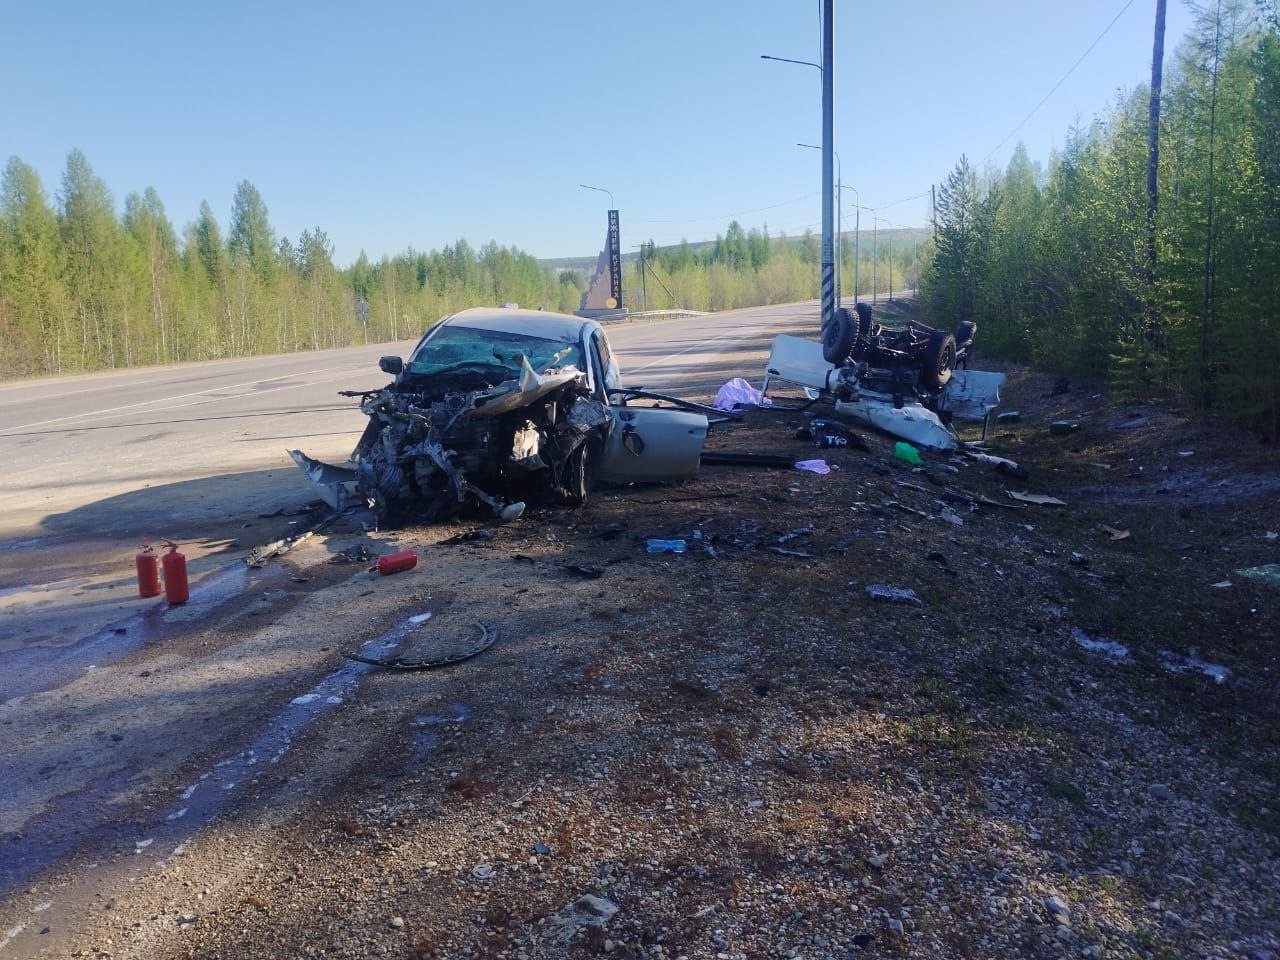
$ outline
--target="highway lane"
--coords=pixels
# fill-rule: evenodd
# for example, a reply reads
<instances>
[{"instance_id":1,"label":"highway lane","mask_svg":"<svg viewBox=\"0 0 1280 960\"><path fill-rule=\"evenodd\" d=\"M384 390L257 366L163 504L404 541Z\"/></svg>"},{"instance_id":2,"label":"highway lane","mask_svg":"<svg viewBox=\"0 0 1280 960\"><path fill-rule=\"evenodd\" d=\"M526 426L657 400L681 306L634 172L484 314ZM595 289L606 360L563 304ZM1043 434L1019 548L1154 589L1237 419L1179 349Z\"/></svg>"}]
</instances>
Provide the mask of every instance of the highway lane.
<instances>
[{"instance_id":1,"label":"highway lane","mask_svg":"<svg viewBox=\"0 0 1280 960\"><path fill-rule=\"evenodd\" d=\"M295 508L313 498L313 492L284 452L296 446L321 459L345 459L366 423L354 401L336 396L339 390L377 388L388 380L375 366L381 354L408 354L414 340L333 350L135 369L0 385L0 653L34 644L60 646L136 607L129 556L139 539L166 536L182 541L195 576L217 567L259 543L289 531L288 519L264 520L258 515ZM770 342L778 332L813 333L818 323L816 302L736 310L688 318L612 324L608 330L627 384L704 397L733 375L759 379Z\"/></svg>"}]
</instances>

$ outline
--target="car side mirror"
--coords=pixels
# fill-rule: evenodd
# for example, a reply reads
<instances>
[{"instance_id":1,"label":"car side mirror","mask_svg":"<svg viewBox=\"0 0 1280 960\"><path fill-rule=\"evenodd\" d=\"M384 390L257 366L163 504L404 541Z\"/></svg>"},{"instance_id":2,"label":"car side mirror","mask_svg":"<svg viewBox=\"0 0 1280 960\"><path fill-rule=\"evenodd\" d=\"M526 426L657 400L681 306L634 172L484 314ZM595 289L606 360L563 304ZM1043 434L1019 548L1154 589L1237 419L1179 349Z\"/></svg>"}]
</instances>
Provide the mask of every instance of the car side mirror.
<instances>
[{"instance_id":1,"label":"car side mirror","mask_svg":"<svg viewBox=\"0 0 1280 960\"><path fill-rule=\"evenodd\" d=\"M378 360L379 369L383 372L388 374L397 376L403 371L404 367L402 358L398 356L383 356Z\"/></svg>"}]
</instances>

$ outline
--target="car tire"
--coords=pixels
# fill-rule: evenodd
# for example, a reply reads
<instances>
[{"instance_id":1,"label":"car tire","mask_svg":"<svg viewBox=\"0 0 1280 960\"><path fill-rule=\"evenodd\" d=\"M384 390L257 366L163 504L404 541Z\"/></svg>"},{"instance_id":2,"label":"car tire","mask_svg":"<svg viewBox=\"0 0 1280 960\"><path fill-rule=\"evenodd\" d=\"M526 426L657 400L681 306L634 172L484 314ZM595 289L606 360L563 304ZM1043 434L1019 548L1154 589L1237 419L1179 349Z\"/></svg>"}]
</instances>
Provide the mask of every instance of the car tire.
<instances>
[{"instance_id":1,"label":"car tire","mask_svg":"<svg viewBox=\"0 0 1280 960\"><path fill-rule=\"evenodd\" d=\"M922 356L920 378L921 386L930 391L942 390L949 383L955 368L957 352L955 337L951 334L936 332L931 336Z\"/></svg>"},{"instance_id":2,"label":"car tire","mask_svg":"<svg viewBox=\"0 0 1280 960\"><path fill-rule=\"evenodd\" d=\"M843 308L837 308L831 322L822 329L823 357L829 364L841 365L848 356L856 338L856 326L848 311Z\"/></svg>"},{"instance_id":3,"label":"car tire","mask_svg":"<svg viewBox=\"0 0 1280 960\"><path fill-rule=\"evenodd\" d=\"M957 325L954 335L957 345L962 346L971 342L976 335L977 329L977 324L971 321L963 321Z\"/></svg>"},{"instance_id":4,"label":"car tire","mask_svg":"<svg viewBox=\"0 0 1280 960\"><path fill-rule=\"evenodd\" d=\"M596 481L597 447L595 443L588 441L580 445L568 458L564 486L567 493L567 503L576 506L582 506L587 503Z\"/></svg>"}]
</instances>

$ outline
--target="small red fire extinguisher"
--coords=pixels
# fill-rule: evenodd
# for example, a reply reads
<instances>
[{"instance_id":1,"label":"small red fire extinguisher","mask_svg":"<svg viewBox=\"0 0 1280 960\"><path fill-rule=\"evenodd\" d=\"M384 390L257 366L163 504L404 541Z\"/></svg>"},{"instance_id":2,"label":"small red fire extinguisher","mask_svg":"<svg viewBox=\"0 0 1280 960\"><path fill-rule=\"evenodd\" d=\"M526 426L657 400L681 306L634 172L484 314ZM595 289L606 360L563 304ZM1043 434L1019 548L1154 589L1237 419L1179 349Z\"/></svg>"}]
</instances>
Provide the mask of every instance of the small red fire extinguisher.
<instances>
[{"instance_id":1,"label":"small red fire extinguisher","mask_svg":"<svg viewBox=\"0 0 1280 960\"><path fill-rule=\"evenodd\" d=\"M164 576L165 595L170 605L177 605L189 601L189 588L185 556L178 551L178 544L170 540L164 539L170 550L163 555L162 563Z\"/></svg>"},{"instance_id":2,"label":"small red fire extinguisher","mask_svg":"<svg viewBox=\"0 0 1280 960\"><path fill-rule=\"evenodd\" d=\"M158 596L161 591L161 586L159 570L159 560L152 547L144 542L135 557L135 561L139 596L145 598Z\"/></svg>"},{"instance_id":3,"label":"small red fire extinguisher","mask_svg":"<svg viewBox=\"0 0 1280 960\"><path fill-rule=\"evenodd\" d=\"M408 570L416 566L418 558L415 552L407 550L403 550L379 557L376 563L369 568L369 572L375 572L384 576Z\"/></svg>"}]
</instances>

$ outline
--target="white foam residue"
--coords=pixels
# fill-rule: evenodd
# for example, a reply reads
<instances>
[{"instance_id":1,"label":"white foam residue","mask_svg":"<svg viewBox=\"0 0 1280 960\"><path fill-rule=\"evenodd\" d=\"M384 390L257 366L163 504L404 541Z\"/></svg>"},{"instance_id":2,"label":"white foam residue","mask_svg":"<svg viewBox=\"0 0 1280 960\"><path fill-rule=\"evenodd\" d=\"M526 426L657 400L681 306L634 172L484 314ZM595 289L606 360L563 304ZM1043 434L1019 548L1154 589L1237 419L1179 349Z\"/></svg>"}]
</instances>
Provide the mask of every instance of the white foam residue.
<instances>
[{"instance_id":1,"label":"white foam residue","mask_svg":"<svg viewBox=\"0 0 1280 960\"><path fill-rule=\"evenodd\" d=\"M325 702L330 705L338 705L342 703L342 698L333 695L327 697Z\"/></svg>"},{"instance_id":2,"label":"white foam residue","mask_svg":"<svg viewBox=\"0 0 1280 960\"><path fill-rule=\"evenodd\" d=\"M187 813L188 809L187 807L183 807L178 810L166 816L166 821L175 821L183 817Z\"/></svg>"},{"instance_id":3,"label":"white foam residue","mask_svg":"<svg viewBox=\"0 0 1280 960\"><path fill-rule=\"evenodd\" d=\"M431 619L432 613L429 612L409 617L409 624L418 625L424 623Z\"/></svg>"},{"instance_id":4,"label":"white foam residue","mask_svg":"<svg viewBox=\"0 0 1280 960\"><path fill-rule=\"evenodd\" d=\"M136 841L135 846L138 851L144 850L153 844L155 838L147 838L147 839Z\"/></svg>"},{"instance_id":5,"label":"white foam residue","mask_svg":"<svg viewBox=\"0 0 1280 960\"><path fill-rule=\"evenodd\" d=\"M172 853L173 856L184 856L187 850L187 845L184 841L175 847Z\"/></svg>"},{"instance_id":6,"label":"white foam residue","mask_svg":"<svg viewBox=\"0 0 1280 960\"><path fill-rule=\"evenodd\" d=\"M198 784L193 784L184 790L181 795L181 799L186 800L191 798L198 786Z\"/></svg>"},{"instance_id":7,"label":"white foam residue","mask_svg":"<svg viewBox=\"0 0 1280 960\"><path fill-rule=\"evenodd\" d=\"M290 702L294 705L306 705L320 699L321 694L315 693L309 693L295 698Z\"/></svg>"},{"instance_id":8,"label":"white foam residue","mask_svg":"<svg viewBox=\"0 0 1280 960\"><path fill-rule=\"evenodd\" d=\"M46 911L52 907L52 901L45 901L35 905L32 909L32 913L40 913Z\"/></svg>"}]
</instances>

